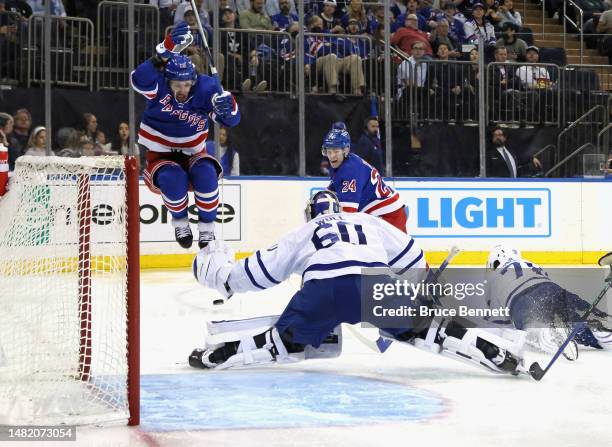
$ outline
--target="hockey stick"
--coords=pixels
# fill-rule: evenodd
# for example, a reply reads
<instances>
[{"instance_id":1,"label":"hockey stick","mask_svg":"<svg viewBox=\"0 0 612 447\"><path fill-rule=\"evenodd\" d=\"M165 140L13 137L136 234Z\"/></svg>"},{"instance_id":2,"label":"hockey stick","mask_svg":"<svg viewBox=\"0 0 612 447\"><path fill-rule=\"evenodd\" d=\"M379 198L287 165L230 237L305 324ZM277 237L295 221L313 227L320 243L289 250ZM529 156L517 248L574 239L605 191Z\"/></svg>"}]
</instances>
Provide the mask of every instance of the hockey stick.
<instances>
[{"instance_id":1,"label":"hockey stick","mask_svg":"<svg viewBox=\"0 0 612 447\"><path fill-rule=\"evenodd\" d=\"M357 340L373 351L379 353L384 353L394 341L381 337L380 335L376 341L374 341L368 338L358 331L356 327L352 325L347 325L348 330L354 335ZM456 246L452 246L448 255L436 271L432 274L433 269L429 271L428 276L425 281L430 283L438 280L440 276L455 256L459 253L460 249Z\"/></svg>"},{"instance_id":2,"label":"hockey stick","mask_svg":"<svg viewBox=\"0 0 612 447\"><path fill-rule=\"evenodd\" d=\"M559 348L547 365L543 370L536 361L530 366L529 371L530 375L537 381L539 381L543 378L563 352L567 346L580 331L587 327L586 319L597 306L612 286L612 252L610 252L599 259L598 264L601 266L607 266L610 268L610 272L604 280L606 284L599 294L598 296L581 317L581 321L577 323L564 342Z\"/></svg>"}]
</instances>

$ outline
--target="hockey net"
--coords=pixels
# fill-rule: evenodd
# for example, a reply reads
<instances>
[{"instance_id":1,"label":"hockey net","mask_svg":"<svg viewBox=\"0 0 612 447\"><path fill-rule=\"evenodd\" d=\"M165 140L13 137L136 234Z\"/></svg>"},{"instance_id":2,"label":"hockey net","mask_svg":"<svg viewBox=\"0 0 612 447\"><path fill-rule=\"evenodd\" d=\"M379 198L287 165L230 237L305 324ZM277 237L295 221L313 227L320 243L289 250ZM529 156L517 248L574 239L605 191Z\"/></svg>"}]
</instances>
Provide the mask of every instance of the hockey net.
<instances>
[{"instance_id":1,"label":"hockey net","mask_svg":"<svg viewBox=\"0 0 612 447\"><path fill-rule=\"evenodd\" d=\"M138 167L134 157L88 157L76 158L24 156L17 160L15 173L9 185L9 191L0 201L0 424L101 424L123 421L138 424L138 269Z\"/></svg>"}]
</instances>

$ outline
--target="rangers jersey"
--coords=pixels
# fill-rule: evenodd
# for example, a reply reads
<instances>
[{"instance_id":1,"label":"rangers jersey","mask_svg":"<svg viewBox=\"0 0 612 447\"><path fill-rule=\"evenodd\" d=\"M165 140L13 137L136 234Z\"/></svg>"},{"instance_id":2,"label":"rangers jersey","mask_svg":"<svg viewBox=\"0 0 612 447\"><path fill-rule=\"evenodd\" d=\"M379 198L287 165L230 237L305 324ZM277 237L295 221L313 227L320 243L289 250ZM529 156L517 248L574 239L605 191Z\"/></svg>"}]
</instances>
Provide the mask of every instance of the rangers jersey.
<instances>
[{"instance_id":1,"label":"rangers jersey","mask_svg":"<svg viewBox=\"0 0 612 447\"><path fill-rule=\"evenodd\" d=\"M402 274L411 268L420 268L414 272L420 276L415 281L420 281L426 267L423 251L411 237L382 220L363 213L339 213L322 215L286 235L275 245L265 250L259 250L249 257L235 264L228 278L228 284L234 292L258 291L278 284L294 273L302 275L303 282L318 279L334 278L345 275L361 274L363 268L374 267L392 267Z\"/></svg>"},{"instance_id":2,"label":"rangers jersey","mask_svg":"<svg viewBox=\"0 0 612 447\"><path fill-rule=\"evenodd\" d=\"M175 99L173 93L165 79L163 71L158 70L151 61L147 60L136 68L131 75L131 82L133 89L147 98L146 108L143 114L140 126L138 143L155 152L165 152L180 151L189 155L198 153L204 150L209 130L209 117L226 127L232 127L238 124L240 120L240 114L235 99L232 113L222 119L214 114L212 106L212 98L216 91L216 81L211 77L199 75L195 84L190 91L190 95L186 101L181 103Z\"/></svg>"},{"instance_id":3,"label":"rangers jersey","mask_svg":"<svg viewBox=\"0 0 612 447\"><path fill-rule=\"evenodd\" d=\"M327 188L337 194L343 212L354 212L358 211L378 216L382 216L402 208L403 204L400 200L399 194L392 188L386 184L376 169L355 154L350 154L337 169L330 168L331 181Z\"/></svg>"},{"instance_id":4,"label":"rangers jersey","mask_svg":"<svg viewBox=\"0 0 612 447\"><path fill-rule=\"evenodd\" d=\"M511 306L513 298L519 294L537 285L551 282L546 271L536 264L530 262L520 258L507 261L504 265L500 265L496 270L490 271L487 277L487 288L486 293L487 305L492 308Z\"/></svg>"}]
</instances>

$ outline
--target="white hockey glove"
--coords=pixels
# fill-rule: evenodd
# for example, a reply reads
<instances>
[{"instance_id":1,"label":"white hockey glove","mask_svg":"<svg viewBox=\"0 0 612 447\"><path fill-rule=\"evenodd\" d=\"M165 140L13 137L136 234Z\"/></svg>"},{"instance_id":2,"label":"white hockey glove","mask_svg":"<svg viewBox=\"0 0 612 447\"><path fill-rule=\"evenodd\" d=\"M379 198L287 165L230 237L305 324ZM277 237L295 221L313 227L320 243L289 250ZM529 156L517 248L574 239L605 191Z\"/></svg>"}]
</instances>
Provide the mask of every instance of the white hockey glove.
<instances>
[{"instance_id":1,"label":"white hockey glove","mask_svg":"<svg viewBox=\"0 0 612 447\"><path fill-rule=\"evenodd\" d=\"M172 54L178 54L193 42L193 36L190 31L188 24L185 22L181 22L176 25L166 37L163 42L159 43L156 47L156 51L159 56L165 59L171 58Z\"/></svg>"},{"instance_id":2,"label":"white hockey glove","mask_svg":"<svg viewBox=\"0 0 612 447\"><path fill-rule=\"evenodd\" d=\"M214 300L212 304L223 304L234 294L227 282L231 271L234 265L234 253L230 248L221 241L212 241L209 245L201 250L194 259L193 264L193 270L196 280L203 286L217 290L223 298Z\"/></svg>"}]
</instances>

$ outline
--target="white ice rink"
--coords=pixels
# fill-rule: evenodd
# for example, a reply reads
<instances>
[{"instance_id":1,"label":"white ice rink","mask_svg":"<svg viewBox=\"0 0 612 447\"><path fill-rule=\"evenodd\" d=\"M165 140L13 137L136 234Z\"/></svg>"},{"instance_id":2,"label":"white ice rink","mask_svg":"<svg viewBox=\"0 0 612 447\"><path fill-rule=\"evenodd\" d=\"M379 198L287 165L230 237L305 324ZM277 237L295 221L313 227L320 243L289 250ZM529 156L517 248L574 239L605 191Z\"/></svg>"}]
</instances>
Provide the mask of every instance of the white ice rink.
<instances>
[{"instance_id":1,"label":"white ice rink","mask_svg":"<svg viewBox=\"0 0 612 447\"><path fill-rule=\"evenodd\" d=\"M431 446L522 446L612 446L612 352L581 351L580 358L573 364L562 358L540 384L526 377L499 376L438 356L394 343L385 354L373 353L345 330L343 354L340 358L225 372L208 372L191 369L185 361L192 349L202 345L206 320L280 313L297 285L294 281L257 294L236 296L223 308L212 308L204 298L205 290L197 285L188 269L181 271L146 271L142 273L141 308L142 415L140 427L78 428L76 445L91 446L320 446L426 445Z\"/></svg>"}]
</instances>

